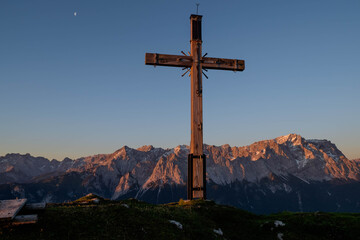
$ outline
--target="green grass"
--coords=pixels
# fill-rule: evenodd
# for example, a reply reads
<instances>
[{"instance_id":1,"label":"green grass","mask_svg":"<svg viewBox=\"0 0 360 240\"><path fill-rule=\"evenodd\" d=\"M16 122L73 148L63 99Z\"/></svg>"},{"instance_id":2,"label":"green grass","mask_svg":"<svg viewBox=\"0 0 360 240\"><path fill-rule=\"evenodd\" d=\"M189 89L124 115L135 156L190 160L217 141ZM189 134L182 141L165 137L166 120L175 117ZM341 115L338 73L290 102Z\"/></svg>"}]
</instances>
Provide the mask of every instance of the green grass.
<instances>
[{"instance_id":1,"label":"green grass","mask_svg":"<svg viewBox=\"0 0 360 240\"><path fill-rule=\"evenodd\" d=\"M278 239L278 234L283 233L283 239L360 239L360 214L332 213L294 213L286 212L270 215L256 215L233 207L218 205L211 201L196 200L192 201L185 201L181 200L177 203L173 203L161 205L154 205L132 199L121 201L113 201L102 199L99 204L92 203L91 199L82 198L71 203L48 205L45 211L39 215L39 222L33 225L13 226L3 225L0 231L0 239L115 239L252 239ZM286 225L276 227L273 222L277 220L282 221ZM183 228L179 229L175 224L168 222L174 220L182 224ZM222 236L215 233L213 229L220 229L224 232Z\"/></svg>"}]
</instances>

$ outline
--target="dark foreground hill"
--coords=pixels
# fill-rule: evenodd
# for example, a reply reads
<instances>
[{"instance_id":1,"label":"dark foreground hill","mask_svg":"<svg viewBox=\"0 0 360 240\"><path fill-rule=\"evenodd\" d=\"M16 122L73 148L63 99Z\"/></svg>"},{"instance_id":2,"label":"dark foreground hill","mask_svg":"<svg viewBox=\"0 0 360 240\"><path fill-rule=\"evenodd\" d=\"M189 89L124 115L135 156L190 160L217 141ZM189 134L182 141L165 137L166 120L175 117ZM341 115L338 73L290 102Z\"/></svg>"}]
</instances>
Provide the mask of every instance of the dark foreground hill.
<instances>
[{"instance_id":1,"label":"dark foreground hill","mask_svg":"<svg viewBox=\"0 0 360 240\"><path fill-rule=\"evenodd\" d=\"M44 212L40 214L38 223L34 225L12 226L3 225L0 232L0 239L90 239L218 239L333 239L360 239L360 214L328 213L317 212L311 213L294 213L286 212L269 215L257 215L232 207L216 204L212 201L195 200L161 205L153 205L133 199L120 201L111 201L101 199L95 203L84 198L70 203L48 205Z\"/></svg>"}]
</instances>

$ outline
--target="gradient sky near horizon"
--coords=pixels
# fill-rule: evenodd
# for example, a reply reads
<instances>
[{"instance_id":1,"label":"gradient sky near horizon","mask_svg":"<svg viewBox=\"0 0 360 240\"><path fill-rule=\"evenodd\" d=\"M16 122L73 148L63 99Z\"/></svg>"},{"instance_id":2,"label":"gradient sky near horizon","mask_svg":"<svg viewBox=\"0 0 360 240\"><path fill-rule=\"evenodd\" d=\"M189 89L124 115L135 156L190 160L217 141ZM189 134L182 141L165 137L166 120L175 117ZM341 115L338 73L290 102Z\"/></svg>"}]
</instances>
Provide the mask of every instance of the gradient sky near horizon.
<instances>
[{"instance_id":1,"label":"gradient sky near horizon","mask_svg":"<svg viewBox=\"0 0 360 240\"><path fill-rule=\"evenodd\" d=\"M318 0L293 1L283 0L235 1L183 0L121 1L69 0L59 1L37 0L1 0L0 5L0 156L10 153L25 153L61 160L65 157L75 158L100 153L110 153L123 146L137 147L150 144L159 147L174 147L180 144L190 144L190 81L188 77L181 77L182 72L180 68L145 66L144 61L145 52L176 54L189 50L190 27L189 16L197 11L195 3L200 2L199 14L203 15L203 52L212 57L245 59L246 65L245 72L239 72L208 70L209 79L203 79L204 123L204 142L208 144L241 146L291 133L297 133L305 138L330 139L349 159L360 158L360 0Z\"/></svg>"}]
</instances>

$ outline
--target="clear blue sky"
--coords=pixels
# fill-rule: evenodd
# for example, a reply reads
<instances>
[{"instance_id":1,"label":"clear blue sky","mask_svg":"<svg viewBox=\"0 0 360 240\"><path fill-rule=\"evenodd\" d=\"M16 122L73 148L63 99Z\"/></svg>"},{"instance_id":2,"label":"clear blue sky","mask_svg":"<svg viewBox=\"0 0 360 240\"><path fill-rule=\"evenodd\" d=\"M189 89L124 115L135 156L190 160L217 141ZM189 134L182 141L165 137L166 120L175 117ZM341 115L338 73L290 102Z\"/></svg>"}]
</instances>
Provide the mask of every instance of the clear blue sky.
<instances>
[{"instance_id":1,"label":"clear blue sky","mask_svg":"<svg viewBox=\"0 0 360 240\"><path fill-rule=\"evenodd\" d=\"M208 72L209 79L204 79L204 142L208 144L241 146L291 133L297 133L306 138L329 139L338 146L348 158L360 157L360 0L339 1L321 0L290 1L286 0L264 1L205 1L167 1L163 0L125 1L64 0L60 1L36 0L0 0L0 156L13 151L62 160L66 156L73 158L100 153L110 153L124 145L135 147L150 144L159 147L172 147L190 142L190 86L188 77L181 78L182 69L166 67L153 67L144 65L145 52L176 54L189 50L189 16L196 11L195 3L200 2L199 14L203 15L203 52L212 57L237 58L246 60L246 71L237 73L213 70Z\"/></svg>"}]
</instances>

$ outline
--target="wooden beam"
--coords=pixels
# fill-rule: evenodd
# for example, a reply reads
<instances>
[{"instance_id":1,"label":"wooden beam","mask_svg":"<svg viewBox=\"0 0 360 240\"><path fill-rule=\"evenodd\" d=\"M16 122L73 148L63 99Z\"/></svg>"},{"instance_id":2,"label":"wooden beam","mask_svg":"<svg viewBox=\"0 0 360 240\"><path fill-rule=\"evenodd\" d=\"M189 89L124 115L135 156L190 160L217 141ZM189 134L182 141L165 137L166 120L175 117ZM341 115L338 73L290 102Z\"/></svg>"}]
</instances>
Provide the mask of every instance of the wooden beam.
<instances>
[{"instance_id":1,"label":"wooden beam","mask_svg":"<svg viewBox=\"0 0 360 240\"><path fill-rule=\"evenodd\" d=\"M232 59L216 58L204 57L206 58L202 58L201 63L202 61L202 68L208 69L223 70L239 71L243 71L245 68L245 62L244 60Z\"/></svg>"},{"instance_id":2,"label":"wooden beam","mask_svg":"<svg viewBox=\"0 0 360 240\"><path fill-rule=\"evenodd\" d=\"M28 199L14 199L12 200L1 200L0 203L0 220L12 220L23 207L25 204L27 200Z\"/></svg>"},{"instance_id":3,"label":"wooden beam","mask_svg":"<svg viewBox=\"0 0 360 240\"><path fill-rule=\"evenodd\" d=\"M145 58L145 64L148 65L160 66L183 67L192 67L193 58L192 56L176 55L163 54L153 53L146 53ZM232 59L216 58L204 57L200 60L202 68L209 69L219 70L242 71L245 69L245 60Z\"/></svg>"},{"instance_id":4,"label":"wooden beam","mask_svg":"<svg viewBox=\"0 0 360 240\"><path fill-rule=\"evenodd\" d=\"M18 225L29 224L33 224L37 222L38 220L38 215L34 214L32 215L17 215L13 220L13 225Z\"/></svg>"},{"instance_id":5,"label":"wooden beam","mask_svg":"<svg viewBox=\"0 0 360 240\"><path fill-rule=\"evenodd\" d=\"M193 61L191 56L177 55L160 54L154 53L146 53L145 58L145 63L146 65L163 66L182 67L191 67L192 65L192 61Z\"/></svg>"}]
</instances>

